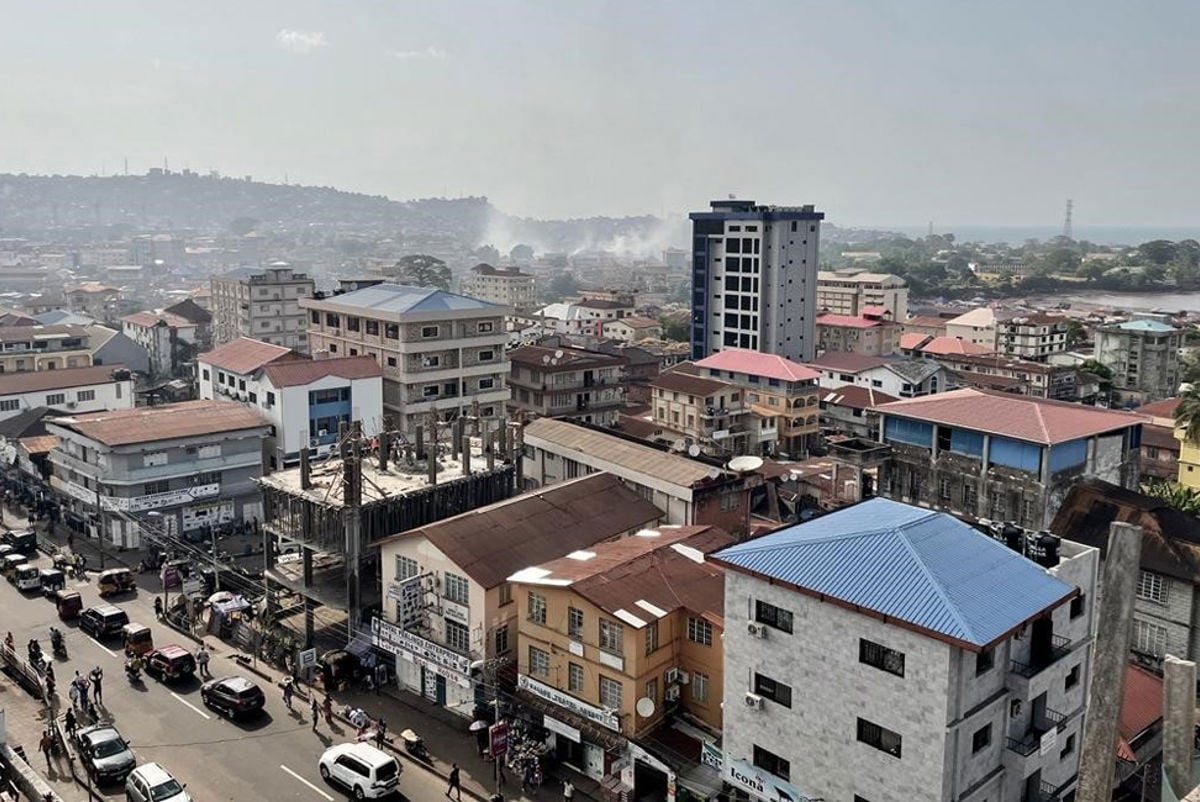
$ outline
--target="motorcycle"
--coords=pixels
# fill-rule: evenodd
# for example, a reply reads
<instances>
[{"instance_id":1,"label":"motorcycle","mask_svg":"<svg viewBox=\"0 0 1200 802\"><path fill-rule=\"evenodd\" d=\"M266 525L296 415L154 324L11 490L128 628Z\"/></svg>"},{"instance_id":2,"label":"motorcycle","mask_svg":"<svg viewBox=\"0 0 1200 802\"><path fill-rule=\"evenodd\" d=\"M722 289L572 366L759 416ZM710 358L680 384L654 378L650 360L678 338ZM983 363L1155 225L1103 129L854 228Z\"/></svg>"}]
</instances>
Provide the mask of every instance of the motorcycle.
<instances>
[{"instance_id":1,"label":"motorcycle","mask_svg":"<svg viewBox=\"0 0 1200 802\"><path fill-rule=\"evenodd\" d=\"M62 632L55 628L51 628L50 637L53 655L57 658L65 660L68 656L64 638Z\"/></svg>"},{"instance_id":2,"label":"motorcycle","mask_svg":"<svg viewBox=\"0 0 1200 802\"><path fill-rule=\"evenodd\" d=\"M137 685L141 683L141 670L138 664L135 662L130 661L125 664L125 673L130 684Z\"/></svg>"},{"instance_id":3,"label":"motorcycle","mask_svg":"<svg viewBox=\"0 0 1200 802\"><path fill-rule=\"evenodd\" d=\"M424 761L429 761L429 753L422 738L411 729L406 729L400 733L400 737L403 741L407 752L419 760Z\"/></svg>"}]
</instances>

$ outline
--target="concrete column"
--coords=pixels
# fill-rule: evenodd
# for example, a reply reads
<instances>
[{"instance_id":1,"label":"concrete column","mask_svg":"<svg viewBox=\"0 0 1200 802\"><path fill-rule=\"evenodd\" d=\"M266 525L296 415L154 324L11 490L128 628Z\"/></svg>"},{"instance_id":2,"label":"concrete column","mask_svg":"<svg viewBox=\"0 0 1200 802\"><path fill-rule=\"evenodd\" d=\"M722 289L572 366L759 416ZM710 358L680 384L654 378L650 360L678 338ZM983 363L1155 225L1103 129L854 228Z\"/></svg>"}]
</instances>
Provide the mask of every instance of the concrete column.
<instances>
[{"instance_id":1,"label":"concrete column","mask_svg":"<svg viewBox=\"0 0 1200 802\"><path fill-rule=\"evenodd\" d=\"M1118 721L1131 634L1142 543L1142 529L1126 523L1112 523L1110 529L1098 618L1105 623L1097 635L1093 649L1089 699L1079 771L1077 802L1110 802L1113 783Z\"/></svg>"},{"instance_id":2,"label":"concrete column","mask_svg":"<svg viewBox=\"0 0 1200 802\"><path fill-rule=\"evenodd\" d=\"M1164 723L1163 764L1169 784L1176 795L1184 794L1191 790L1193 785L1192 771L1196 717L1195 713L1196 695L1196 663L1168 655L1164 662Z\"/></svg>"}]
</instances>

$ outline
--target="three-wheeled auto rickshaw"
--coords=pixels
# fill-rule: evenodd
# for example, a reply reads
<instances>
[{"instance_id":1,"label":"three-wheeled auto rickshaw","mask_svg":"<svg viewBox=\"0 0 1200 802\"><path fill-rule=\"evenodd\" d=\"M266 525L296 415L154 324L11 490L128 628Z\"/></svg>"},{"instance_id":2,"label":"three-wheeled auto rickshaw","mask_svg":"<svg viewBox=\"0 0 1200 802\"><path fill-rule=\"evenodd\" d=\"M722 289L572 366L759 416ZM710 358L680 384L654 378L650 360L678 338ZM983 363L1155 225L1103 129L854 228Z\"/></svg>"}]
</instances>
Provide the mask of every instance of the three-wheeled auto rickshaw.
<instances>
[{"instance_id":1,"label":"three-wheeled auto rickshaw","mask_svg":"<svg viewBox=\"0 0 1200 802\"><path fill-rule=\"evenodd\" d=\"M133 573L127 567L109 569L101 572L97 580L98 592L102 598L113 595L134 590L136 585Z\"/></svg>"},{"instance_id":2,"label":"three-wheeled auto rickshaw","mask_svg":"<svg viewBox=\"0 0 1200 802\"><path fill-rule=\"evenodd\" d=\"M14 552L7 555L0 560L0 574L2 574L11 582L15 582L15 574L18 567L27 563L27 557L23 554L19 554Z\"/></svg>"},{"instance_id":3,"label":"three-wheeled auto rickshaw","mask_svg":"<svg viewBox=\"0 0 1200 802\"><path fill-rule=\"evenodd\" d=\"M154 646L151 630L146 626L135 623L128 623L122 629L123 649L128 656L141 656L153 650Z\"/></svg>"},{"instance_id":4,"label":"three-wheeled auto rickshaw","mask_svg":"<svg viewBox=\"0 0 1200 802\"><path fill-rule=\"evenodd\" d=\"M18 590L25 591L37 591L41 589L41 577L39 568L35 565L29 563L25 563L17 567L14 573L13 580Z\"/></svg>"},{"instance_id":5,"label":"three-wheeled auto rickshaw","mask_svg":"<svg viewBox=\"0 0 1200 802\"><path fill-rule=\"evenodd\" d=\"M77 618L80 614L83 608L83 600L79 592L61 589L54 592L52 597L55 602L59 619L66 620Z\"/></svg>"},{"instance_id":6,"label":"three-wheeled auto rickshaw","mask_svg":"<svg viewBox=\"0 0 1200 802\"><path fill-rule=\"evenodd\" d=\"M41 587L44 594L49 598L55 591L65 587L65 576L62 571L54 568L43 568L39 571L41 579Z\"/></svg>"}]
</instances>

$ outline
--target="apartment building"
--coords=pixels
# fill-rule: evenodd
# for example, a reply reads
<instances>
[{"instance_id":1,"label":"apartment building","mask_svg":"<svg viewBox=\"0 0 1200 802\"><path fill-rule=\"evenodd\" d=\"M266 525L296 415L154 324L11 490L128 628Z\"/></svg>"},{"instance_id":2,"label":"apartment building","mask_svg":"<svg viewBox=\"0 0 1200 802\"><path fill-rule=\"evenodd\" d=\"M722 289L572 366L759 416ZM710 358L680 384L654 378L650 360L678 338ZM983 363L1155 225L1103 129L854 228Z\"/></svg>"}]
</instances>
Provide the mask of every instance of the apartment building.
<instances>
[{"instance_id":1,"label":"apartment building","mask_svg":"<svg viewBox=\"0 0 1200 802\"><path fill-rule=\"evenodd\" d=\"M21 325L0 328L0 372L4 373L58 369L89 366L93 363L88 331L85 327L72 325L32 326Z\"/></svg>"},{"instance_id":2,"label":"apartment building","mask_svg":"<svg viewBox=\"0 0 1200 802\"><path fill-rule=\"evenodd\" d=\"M256 480L262 476L262 439L269 427L256 413L230 401L199 400L158 406L81 414L47 421L47 430L58 438L49 460L53 470L51 484L61 497L67 524L121 548L139 548L142 516L153 514L153 527L174 534L196 532L231 521L263 519L261 496Z\"/></svg>"},{"instance_id":3,"label":"apartment building","mask_svg":"<svg viewBox=\"0 0 1200 802\"><path fill-rule=\"evenodd\" d=\"M384 621L377 625L381 643L395 656L395 670L400 685L465 718L476 718L474 702L488 696L487 678L472 676L471 662L508 656L516 659L519 643L517 594L508 577L533 562L539 563L586 552L602 541L631 535L658 522L662 513L610 474L599 473L530 493L413 529L379 541L382 581L388 600L384 607Z\"/></svg>"},{"instance_id":4,"label":"apartment building","mask_svg":"<svg viewBox=\"0 0 1200 802\"><path fill-rule=\"evenodd\" d=\"M945 514L878 498L715 552L709 559L725 568L725 661L723 775L731 789L754 799L984 802L1070 799L1077 781L1088 683L1099 558L1097 550L1022 530L1009 546Z\"/></svg>"},{"instance_id":5,"label":"apartment building","mask_svg":"<svg viewBox=\"0 0 1200 802\"><path fill-rule=\"evenodd\" d=\"M461 281L461 291L463 295L503 306L511 307L514 311L524 311L532 309L536 306L535 278L532 274L521 271L519 267L509 267L497 268L483 262L473 267Z\"/></svg>"},{"instance_id":6,"label":"apartment building","mask_svg":"<svg viewBox=\"0 0 1200 802\"><path fill-rule=\"evenodd\" d=\"M550 348L539 346L526 346L507 352L511 364L509 409L533 416L550 417L569 417L600 425L614 425L625 398L625 383L623 375L623 359L618 356L572 348Z\"/></svg>"},{"instance_id":7,"label":"apartment building","mask_svg":"<svg viewBox=\"0 0 1200 802\"><path fill-rule=\"evenodd\" d=\"M656 319L639 316L629 316L617 320L605 321L602 325L601 335L605 338L625 343L633 343L641 340L662 338L663 326Z\"/></svg>"},{"instance_id":8,"label":"apartment building","mask_svg":"<svg viewBox=\"0 0 1200 802\"><path fill-rule=\"evenodd\" d=\"M371 356L383 370L384 409L402 431L413 432L434 409L446 421L468 413L477 401L481 418L492 419L505 417L510 394L508 383L510 364L504 351L507 338L503 321L510 308L436 289L384 283L347 293L303 299L299 303L309 317L309 343L313 353L326 352L332 356Z\"/></svg>"},{"instance_id":9,"label":"apartment building","mask_svg":"<svg viewBox=\"0 0 1200 802\"><path fill-rule=\"evenodd\" d=\"M1041 313L998 318L996 325L996 349L999 353L1033 361L1044 361L1052 354L1066 352L1068 348L1068 336L1071 321L1066 317Z\"/></svg>"},{"instance_id":10,"label":"apartment building","mask_svg":"<svg viewBox=\"0 0 1200 802\"><path fill-rule=\"evenodd\" d=\"M835 390L847 385L866 387L900 398L915 398L940 392L952 388L953 382L946 368L932 360L873 357L843 352L839 353L826 353L809 362L807 366L819 374L817 381L822 389Z\"/></svg>"},{"instance_id":11,"label":"apartment building","mask_svg":"<svg viewBox=\"0 0 1200 802\"><path fill-rule=\"evenodd\" d=\"M717 528L659 526L546 562L534 562L509 576L517 609L515 620L519 628L518 697L535 711L534 722L550 731L556 758L594 779L619 782L631 799L669 799L671 789L684 782L683 762L674 750L659 749L651 734L675 718L690 720L713 742L721 731L722 715L724 601L723 570L707 560L705 555L737 542L732 536ZM633 772L621 772L622 765L631 765Z\"/></svg>"},{"instance_id":12,"label":"apartment building","mask_svg":"<svg viewBox=\"0 0 1200 802\"><path fill-rule=\"evenodd\" d=\"M100 282L90 281L75 285L69 285L64 288L64 297L70 310L85 315L93 320L104 323L115 322L120 316L121 308L119 288L106 285Z\"/></svg>"},{"instance_id":13,"label":"apartment building","mask_svg":"<svg viewBox=\"0 0 1200 802\"><path fill-rule=\"evenodd\" d=\"M1073 484L1088 476L1132 489L1138 482L1136 455L1145 418L1129 413L1009 394L966 388L921 398L902 400L875 408L881 417L880 440L892 446L893 460L881 469L880 496L975 518L1010 521L1035 530L1048 526Z\"/></svg>"},{"instance_id":14,"label":"apartment building","mask_svg":"<svg viewBox=\"0 0 1200 802\"><path fill-rule=\"evenodd\" d=\"M210 311L212 315L213 343L219 344L243 337L254 338L303 352L308 352L307 314L300 306L300 300L313 297L316 283L306 274L294 271L286 262L275 262L265 268L242 267L211 279Z\"/></svg>"},{"instance_id":15,"label":"apartment building","mask_svg":"<svg viewBox=\"0 0 1200 802\"><path fill-rule=\"evenodd\" d=\"M980 347L986 352L993 352L997 350L997 330L998 322L996 312L991 307L978 307L946 321L946 336L964 341Z\"/></svg>"},{"instance_id":16,"label":"apartment building","mask_svg":"<svg viewBox=\"0 0 1200 802\"><path fill-rule=\"evenodd\" d=\"M859 316L872 307L881 308L880 315L894 322L906 321L908 314L908 287L903 279L892 274L870 272L861 268L852 267L833 271L819 271L817 277L817 308L838 315Z\"/></svg>"},{"instance_id":17,"label":"apartment building","mask_svg":"<svg viewBox=\"0 0 1200 802\"><path fill-rule=\"evenodd\" d=\"M693 229L692 319L691 330L692 358L697 360L730 346L777 354L801 362L811 359L816 350L817 276L820 224L825 215L812 206L786 207L760 205L750 200L712 201L710 211L690 213Z\"/></svg>"},{"instance_id":18,"label":"apartment building","mask_svg":"<svg viewBox=\"0 0 1200 802\"><path fill-rule=\"evenodd\" d=\"M879 307L872 307L868 314L846 315L824 312L818 313L816 323L819 353L841 352L875 356L887 356L897 351L900 335L900 325L882 318L875 311Z\"/></svg>"},{"instance_id":19,"label":"apartment building","mask_svg":"<svg viewBox=\"0 0 1200 802\"><path fill-rule=\"evenodd\" d=\"M1183 331L1160 319L1140 318L1120 323L1096 327L1095 332L1095 359L1111 370L1114 402L1141 404L1175 396L1180 389L1179 350L1183 340Z\"/></svg>"},{"instance_id":20,"label":"apartment building","mask_svg":"<svg viewBox=\"0 0 1200 802\"><path fill-rule=\"evenodd\" d=\"M237 400L267 421L271 427L264 444L268 471L298 463L301 449L307 448L314 456L323 457L332 452L337 442L340 424L361 421L365 434L372 435L383 429L382 371L377 362L366 356L312 359L284 347L240 337L198 357L197 384L199 398Z\"/></svg>"},{"instance_id":21,"label":"apartment building","mask_svg":"<svg viewBox=\"0 0 1200 802\"><path fill-rule=\"evenodd\" d=\"M775 415L765 416L753 414L741 387L723 381L701 377L676 368L649 382L651 393L650 412L654 425L661 430L661 437L674 440L682 448L690 449L694 446L703 453L728 458L740 455L774 453L778 432Z\"/></svg>"},{"instance_id":22,"label":"apartment building","mask_svg":"<svg viewBox=\"0 0 1200 802\"><path fill-rule=\"evenodd\" d=\"M197 324L183 317L160 310L138 312L121 318L122 332L135 343L145 349L149 357L149 371L152 378L176 377L195 356L197 349Z\"/></svg>"},{"instance_id":23,"label":"apartment building","mask_svg":"<svg viewBox=\"0 0 1200 802\"><path fill-rule=\"evenodd\" d=\"M47 408L61 414L70 414L132 408L135 403L133 377L123 365L103 365L32 373L0 374L0 420L7 420L34 409Z\"/></svg>"},{"instance_id":24,"label":"apartment building","mask_svg":"<svg viewBox=\"0 0 1200 802\"><path fill-rule=\"evenodd\" d=\"M995 354L943 353L929 355L929 359L946 367L961 386L981 386L990 384L991 388L1041 398L1068 401L1079 400L1089 396L1088 383L1077 366L1058 365Z\"/></svg>"}]
</instances>

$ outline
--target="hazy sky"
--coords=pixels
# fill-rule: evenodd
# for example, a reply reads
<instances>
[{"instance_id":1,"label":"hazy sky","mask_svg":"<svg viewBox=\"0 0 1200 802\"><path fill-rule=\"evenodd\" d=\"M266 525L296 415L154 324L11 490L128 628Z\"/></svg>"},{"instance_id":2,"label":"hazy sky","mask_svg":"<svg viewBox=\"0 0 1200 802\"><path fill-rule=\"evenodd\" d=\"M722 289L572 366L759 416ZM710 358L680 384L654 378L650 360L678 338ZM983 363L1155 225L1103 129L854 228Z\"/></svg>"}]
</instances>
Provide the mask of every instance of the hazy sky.
<instances>
[{"instance_id":1,"label":"hazy sky","mask_svg":"<svg viewBox=\"0 0 1200 802\"><path fill-rule=\"evenodd\" d=\"M485 194L506 212L543 217L677 213L730 193L780 204L815 203L841 225L1060 224L1067 197L1076 200L1076 225L1190 225L1199 219L1200 60L1194 55L1200 3L1043 0L996 3L956 0L734 2L545 0L472 3L389 0L186 2L182 0L0 0L0 172L97 173L119 171L126 156L132 173L163 164L278 181L283 179L396 197Z\"/></svg>"}]
</instances>

